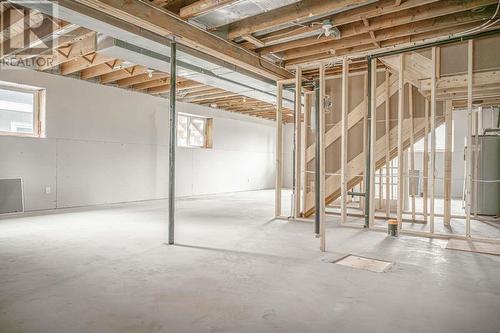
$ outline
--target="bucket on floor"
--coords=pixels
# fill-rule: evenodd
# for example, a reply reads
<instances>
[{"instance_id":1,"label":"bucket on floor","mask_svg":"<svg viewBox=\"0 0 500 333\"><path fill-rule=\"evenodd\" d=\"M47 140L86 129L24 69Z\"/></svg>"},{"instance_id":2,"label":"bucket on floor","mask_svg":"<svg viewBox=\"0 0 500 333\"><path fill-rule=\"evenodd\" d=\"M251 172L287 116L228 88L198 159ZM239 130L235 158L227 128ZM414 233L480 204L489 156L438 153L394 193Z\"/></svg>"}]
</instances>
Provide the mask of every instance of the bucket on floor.
<instances>
[{"instance_id":1,"label":"bucket on floor","mask_svg":"<svg viewBox=\"0 0 500 333\"><path fill-rule=\"evenodd\" d=\"M398 224L397 220L393 219L389 219L391 220L388 220L388 235L395 237L399 236L398 235Z\"/></svg>"}]
</instances>

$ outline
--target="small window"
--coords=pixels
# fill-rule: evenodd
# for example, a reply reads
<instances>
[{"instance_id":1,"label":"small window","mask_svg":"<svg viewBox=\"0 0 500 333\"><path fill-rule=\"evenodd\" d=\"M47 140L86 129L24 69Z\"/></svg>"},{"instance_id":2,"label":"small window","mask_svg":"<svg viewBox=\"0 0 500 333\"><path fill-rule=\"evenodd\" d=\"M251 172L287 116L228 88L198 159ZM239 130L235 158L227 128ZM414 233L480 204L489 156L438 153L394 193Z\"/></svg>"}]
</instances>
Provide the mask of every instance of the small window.
<instances>
[{"instance_id":1,"label":"small window","mask_svg":"<svg viewBox=\"0 0 500 333\"><path fill-rule=\"evenodd\" d=\"M212 124L212 118L205 118L183 114L178 114L177 135L177 146L181 147L208 148L212 148L211 132Z\"/></svg>"},{"instance_id":2,"label":"small window","mask_svg":"<svg viewBox=\"0 0 500 333\"><path fill-rule=\"evenodd\" d=\"M44 96L44 90L38 88L21 85L17 85L9 83L0 83L0 134L5 135L39 137L43 136L44 129L43 126L42 112L43 108L41 106Z\"/></svg>"}]
</instances>

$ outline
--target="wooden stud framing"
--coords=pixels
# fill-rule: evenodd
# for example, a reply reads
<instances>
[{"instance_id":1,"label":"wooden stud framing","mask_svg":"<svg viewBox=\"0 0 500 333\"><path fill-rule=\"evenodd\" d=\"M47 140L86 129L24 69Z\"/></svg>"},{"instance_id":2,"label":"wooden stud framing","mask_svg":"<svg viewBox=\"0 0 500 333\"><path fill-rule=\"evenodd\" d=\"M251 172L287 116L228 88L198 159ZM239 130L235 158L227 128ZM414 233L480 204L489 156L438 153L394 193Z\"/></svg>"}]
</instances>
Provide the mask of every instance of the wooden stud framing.
<instances>
[{"instance_id":1,"label":"wooden stud framing","mask_svg":"<svg viewBox=\"0 0 500 333\"><path fill-rule=\"evenodd\" d=\"M325 96L325 65L321 62L319 69L319 128L316 130L320 131L319 142L318 142L320 150L320 167L319 171L320 177L320 183L315 185L319 187L320 199L321 197L319 210L320 212L320 250L325 253L326 249L326 227L325 204L325 149L324 145L325 129L325 112L324 108Z\"/></svg>"},{"instance_id":2,"label":"wooden stud framing","mask_svg":"<svg viewBox=\"0 0 500 333\"><path fill-rule=\"evenodd\" d=\"M275 151L276 153L275 157L276 161L276 172L275 195L275 217L281 216L282 209L281 208L282 181L283 177L283 134L282 111L282 102L283 86L279 81L277 84L277 95L276 118L276 147Z\"/></svg>"},{"instance_id":3,"label":"wooden stud framing","mask_svg":"<svg viewBox=\"0 0 500 333\"><path fill-rule=\"evenodd\" d=\"M366 159L367 150L369 149L368 144L368 139L367 135L368 129L368 104L367 100L368 92L368 77L367 72L364 76L363 85L364 89L363 94L364 98L363 99L363 117L362 122L363 120L363 158ZM359 192L365 192L364 186L365 186L364 181L359 183ZM365 209L365 201L360 199L359 203L359 207L363 210ZM351 68L353 66L348 66ZM348 124L349 127L349 121Z\"/></svg>"},{"instance_id":4,"label":"wooden stud framing","mask_svg":"<svg viewBox=\"0 0 500 333\"><path fill-rule=\"evenodd\" d=\"M468 40L468 51L467 82L467 119L468 123L467 134L467 143L466 166L466 193L465 197L466 201L466 226L465 237L471 237L470 227L471 205L472 183L472 109L473 65L473 40Z\"/></svg>"},{"instance_id":5,"label":"wooden stud framing","mask_svg":"<svg viewBox=\"0 0 500 333\"><path fill-rule=\"evenodd\" d=\"M436 47L432 47L432 57L431 88L430 115L430 129L431 133L430 140L431 147L430 164L430 214L429 216L430 232L434 234L434 224L435 202L435 171L436 167L435 163L436 157L436 135L435 131L436 127L436 61L437 63Z\"/></svg>"},{"instance_id":6,"label":"wooden stud framing","mask_svg":"<svg viewBox=\"0 0 500 333\"><path fill-rule=\"evenodd\" d=\"M404 54L399 55L399 68L398 75L399 73L398 90L398 126L397 131L398 145L397 149L398 165L398 185L397 208L397 216L398 228L400 231L402 227L403 197L404 196L403 189L404 178L403 171L403 137L404 97Z\"/></svg>"},{"instance_id":7,"label":"wooden stud framing","mask_svg":"<svg viewBox=\"0 0 500 333\"><path fill-rule=\"evenodd\" d=\"M390 73L386 68L385 75L385 137L385 157L386 173L385 178L386 192L385 190L386 199L385 203L386 217L389 218L390 214L392 178L392 169L390 165L390 90L390 81L389 83Z\"/></svg>"},{"instance_id":8,"label":"wooden stud framing","mask_svg":"<svg viewBox=\"0 0 500 333\"><path fill-rule=\"evenodd\" d=\"M444 220L443 218L444 224L449 226L451 221L451 201L452 169L452 125L453 109L451 100L447 100L445 103L445 122L446 132L445 137L444 180Z\"/></svg>"},{"instance_id":9,"label":"wooden stud framing","mask_svg":"<svg viewBox=\"0 0 500 333\"><path fill-rule=\"evenodd\" d=\"M294 177L295 181L294 196L294 206L293 217L300 217L301 213L301 149L301 126L302 104L302 70L299 65L296 70L295 87L295 155L295 172Z\"/></svg>"},{"instance_id":10,"label":"wooden stud framing","mask_svg":"<svg viewBox=\"0 0 500 333\"><path fill-rule=\"evenodd\" d=\"M348 161L347 148L348 127L347 123L348 113L348 78L349 64L346 57L345 59L344 57L342 65L342 104L341 127L341 199L341 222L346 224L347 212L347 183L348 179L347 174L347 165Z\"/></svg>"},{"instance_id":11,"label":"wooden stud framing","mask_svg":"<svg viewBox=\"0 0 500 333\"><path fill-rule=\"evenodd\" d=\"M478 107L474 112L474 144L473 157L474 161L473 178L472 176L473 182L473 196L474 217L477 217L478 207L478 178L479 146L479 120L481 107Z\"/></svg>"},{"instance_id":12,"label":"wooden stud framing","mask_svg":"<svg viewBox=\"0 0 500 333\"><path fill-rule=\"evenodd\" d=\"M378 171L378 180L379 178L378 187L378 194L379 200L378 198L377 205L378 209L382 209L383 197L383 188L382 183L383 185L383 179L382 168L379 168Z\"/></svg>"},{"instance_id":13,"label":"wooden stud framing","mask_svg":"<svg viewBox=\"0 0 500 333\"><path fill-rule=\"evenodd\" d=\"M369 193L367 193L369 200L368 222L368 227L372 227L374 223L375 211L374 201L375 193L374 185L375 175L375 160L376 153L375 149L376 143L376 137L377 119L376 115L377 107L377 99L376 70L377 59L372 59L371 68L371 91L370 93L371 97L370 108L371 106L370 137L370 166L370 188Z\"/></svg>"},{"instance_id":14,"label":"wooden stud framing","mask_svg":"<svg viewBox=\"0 0 500 333\"><path fill-rule=\"evenodd\" d=\"M425 101L425 111L424 109L425 114L424 116L425 120L424 139L424 143L423 166L423 216L425 221L427 221L428 215L428 189L429 179L428 175L429 163L429 153L428 148L429 144L428 140L429 134L429 101L427 98Z\"/></svg>"},{"instance_id":15,"label":"wooden stud framing","mask_svg":"<svg viewBox=\"0 0 500 333\"><path fill-rule=\"evenodd\" d=\"M304 94L304 104L304 124L302 132L302 155L301 159L302 163L302 182L303 186L302 197L302 202L305 210L305 204L307 196L307 163L305 157L305 152L307 147L309 143L308 138L310 123L310 119L312 103L312 93L308 93Z\"/></svg>"},{"instance_id":16,"label":"wooden stud framing","mask_svg":"<svg viewBox=\"0 0 500 333\"><path fill-rule=\"evenodd\" d=\"M414 124L413 101L413 87L410 83L409 88L409 107L410 127L411 131L410 136L410 177L408 177L411 200L412 220L415 220L415 195L414 191L416 186L414 186L415 180L414 171L415 173L415 163L414 140Z\"/></svg>"}]
</instances>

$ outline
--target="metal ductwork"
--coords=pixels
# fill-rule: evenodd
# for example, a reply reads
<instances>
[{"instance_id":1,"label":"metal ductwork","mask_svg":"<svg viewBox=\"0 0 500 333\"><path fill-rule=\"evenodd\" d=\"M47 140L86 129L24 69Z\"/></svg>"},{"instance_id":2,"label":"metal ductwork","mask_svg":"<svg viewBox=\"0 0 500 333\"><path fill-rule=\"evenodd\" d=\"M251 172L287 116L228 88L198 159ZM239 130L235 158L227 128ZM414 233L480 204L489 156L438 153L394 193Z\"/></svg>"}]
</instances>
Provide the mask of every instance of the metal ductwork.
<instances>
[{"instance_id":1,"label":"metal ductwork","mask_svg":"<svg viewBox=\"0 0 500 333\"><path fill-rule=\"evenodd\" d=\"M184 53L178 52L177 61L177 74L181 77L251 98L270 103L276 103L275 85L243 74L202 59ZM143 65L149 68L168 73L170 72L170 59L165 50L160 53L131 44L109 37L101 35L98 39L98 47L97 52L116 58L122 59L137 64ZM285 107L293 108L293 93L287 91L288 99L283 101ZM161 47L169 50L170 48L166 46ZM189 102L189 98L183 101Z\"/></svg>"},{"instance_id":2,"label":"metal ductwork","mask_svg":"<svg viewBox=\"0 0 500 333\"><path fill-rule=\"evenodd\" d=\"M23 5L77 25L100 33L98 52L127 61L154 69L169 73L169 60L170 48L168 39L135 26L127 22L116 20L110 23L97 19L86 13L81 13L58 4L53 11L56 2L38 2L28 2ZM178 75L205 84L269 103L276 103L276 84L271 80L265 79L221 60L191 49L179 45L177 52ZM283 107L294 109L294 94L290 91L284 91Z\"/></svg>"}]
</instances>

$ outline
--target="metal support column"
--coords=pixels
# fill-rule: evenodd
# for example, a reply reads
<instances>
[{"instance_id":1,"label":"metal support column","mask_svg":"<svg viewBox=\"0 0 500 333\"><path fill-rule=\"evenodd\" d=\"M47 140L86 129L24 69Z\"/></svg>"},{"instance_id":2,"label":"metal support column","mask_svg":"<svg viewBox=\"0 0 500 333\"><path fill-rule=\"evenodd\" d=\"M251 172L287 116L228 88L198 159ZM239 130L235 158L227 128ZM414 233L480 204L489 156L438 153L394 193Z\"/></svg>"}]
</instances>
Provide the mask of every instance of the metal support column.
<instances>
[{"instance_id":1,"label":"metal support column","mask_svg":"<svg viewBox=\"0 0 500 333\"><path fill-rule=\"evenodd\" d=\"M170 110L169 127L170 134L169 151L169 227L168 244L174 244L174 234L175 212L175 158L177 130L176 101L176 43L172 42L170 46L171 47L170 68L170 94L169 98L170 104L169 112Z\"/></svg>"}]
</instances>

